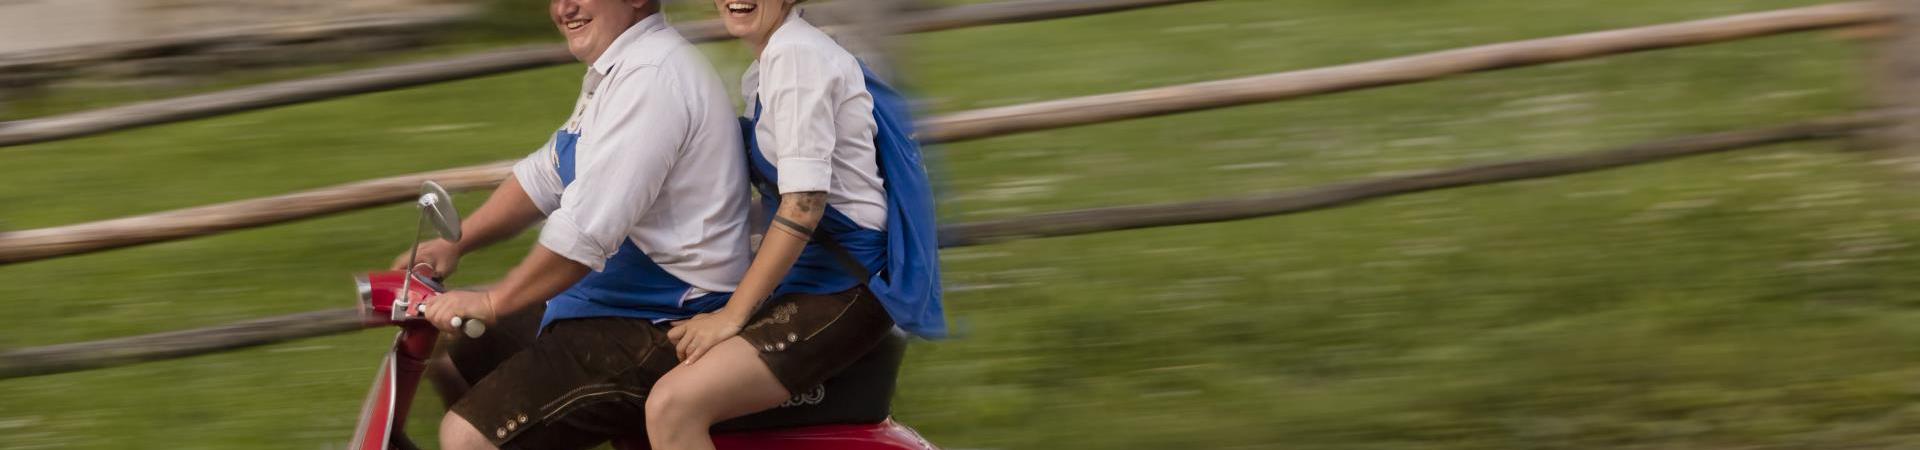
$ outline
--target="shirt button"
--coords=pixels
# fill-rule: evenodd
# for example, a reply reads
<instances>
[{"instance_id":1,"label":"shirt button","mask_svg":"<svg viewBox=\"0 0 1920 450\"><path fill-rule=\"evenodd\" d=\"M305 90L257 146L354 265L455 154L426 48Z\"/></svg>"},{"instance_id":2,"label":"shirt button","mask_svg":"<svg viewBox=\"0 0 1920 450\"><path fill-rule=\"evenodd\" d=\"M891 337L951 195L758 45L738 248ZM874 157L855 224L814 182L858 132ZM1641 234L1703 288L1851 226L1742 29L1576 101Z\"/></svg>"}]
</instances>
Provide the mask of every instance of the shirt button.
<instances>
[{"instance_id":1,"label":"shirt button","mask_svg":"<svg viewBox=\"0 0 1920 450\"><path fill-rule=\"evenodd\" d=\"M791 332L787 334L787 340L790 342L797 342L798 338L797 334Z\"/></svg>"},{"instance_id":2,"label":"shirt button","mask_svg":"<svg viewBox=\"0 0 1920 450\"><path fill-rule=\"evenodd\" d=\"M508 430L504 427L496 428L496 437L499 438L504 439L504 438Z\"/></svg>"},{"instance_id":3,"label":"shirt button","mask_svg":"<svg viewBox=\"0 0 1920 450\"><path fill-rule=\"evenodd\" d=\"M528 422L528 416L524 414L520 414L517 419L518 423L524 424Z\"/></svg>"}]
</instances>

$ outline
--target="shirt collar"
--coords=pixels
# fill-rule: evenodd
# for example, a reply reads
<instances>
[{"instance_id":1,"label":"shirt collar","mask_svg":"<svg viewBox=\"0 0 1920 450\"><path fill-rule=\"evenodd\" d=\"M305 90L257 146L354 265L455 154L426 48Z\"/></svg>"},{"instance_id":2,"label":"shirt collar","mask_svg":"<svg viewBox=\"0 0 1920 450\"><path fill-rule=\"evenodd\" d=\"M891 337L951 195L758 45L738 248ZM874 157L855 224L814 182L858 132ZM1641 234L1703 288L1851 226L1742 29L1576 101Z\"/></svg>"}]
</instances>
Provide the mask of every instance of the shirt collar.
<instances>
[{"instance_id":1,"label":"shirt collar","mask_svg":"<svg viewBox=\"0 0 1920 450\"><path fill-rule=\"evenodd\" d=\"M792 39L794 34L803 28L809 29L814 28L811 24L803 19L799 9L792 9L783 23L769 38L766 48L771 48L778 42ZM748 67L742 77L741 88L742 96L747 103L746 107L751 111L757 98L759 83L759 60L757 57Z\"/></svg>"},{"instance_id":2,"label":"shirt collar","mask_svg":"<svg viewBox=\"0 0 1920 450\"><path fill-rule=\"evenodd\" d=\"M595 72L603 76L607 75L619 64L623 50L653 32L665 29L667 25L664 13L654 13L636 23L619 35L601 55L591 68Z\"/></svg>"},{"instance_id":3,"label":"shirt collar","mask_svg":"<svg viewBox=\"0 0 1920 450\"><path fill-rule=\"evenodd\" d=\"M801 28L809 29L814 28L810 23L803 19L799 9L797 8L791 10L779 28L777 28L769 38L768 45L770 48L774 42L791 39L793 34L798 33Z\"/></svg>"}]
</instances>

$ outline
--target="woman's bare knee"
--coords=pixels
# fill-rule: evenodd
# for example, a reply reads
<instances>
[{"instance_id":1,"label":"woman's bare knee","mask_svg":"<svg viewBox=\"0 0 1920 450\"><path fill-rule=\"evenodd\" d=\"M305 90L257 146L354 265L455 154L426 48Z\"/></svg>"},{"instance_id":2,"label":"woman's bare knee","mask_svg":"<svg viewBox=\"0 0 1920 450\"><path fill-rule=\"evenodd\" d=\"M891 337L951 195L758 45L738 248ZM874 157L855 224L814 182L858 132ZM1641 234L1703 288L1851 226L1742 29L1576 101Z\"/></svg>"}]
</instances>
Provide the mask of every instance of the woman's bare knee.
<instances>
[{"instance_id":1,"label":"woman's bare knee","mask_svg":"<svg viewBox=\"0 0 1920 450\"><path fill-rule=\"evenodd\" d=\"M654 424L674 424L707 420L710 415L700 404L700 395L691 391L699 387L696 380L688 379L685 368L677 368L660 379L650 391L646 403L646 419L650 426Z\"/></svg>"},{"instance_id":2,"label":"woman's bare knee","mask_svg":"<svg viewBox=\"0 0 1920 450\"><path fill-rule=\"evenodd\" d=\"M690 380L685 381L684 371L677 368L657 382L650 392L645 407L646 430L651 444L658 449L673 449L689 447L698 447L697 440L703 436L711 422L710 415L703 413L697 406L687 404L698 397L685 392L691 385Z\"/></svg>"}]
</instances>

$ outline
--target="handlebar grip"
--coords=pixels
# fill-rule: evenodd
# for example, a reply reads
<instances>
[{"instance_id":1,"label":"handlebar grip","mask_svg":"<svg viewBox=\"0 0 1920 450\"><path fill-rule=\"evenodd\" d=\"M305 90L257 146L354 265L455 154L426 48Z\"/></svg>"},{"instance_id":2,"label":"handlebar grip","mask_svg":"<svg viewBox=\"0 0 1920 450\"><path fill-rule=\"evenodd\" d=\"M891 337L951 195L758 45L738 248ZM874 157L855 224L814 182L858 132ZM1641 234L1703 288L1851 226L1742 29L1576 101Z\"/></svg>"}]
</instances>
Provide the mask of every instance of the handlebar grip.
<instances>
[{"instance_id":1,"label":"handlebar grip","mask_svg":"<svg viewBox=\"0 0 1920 450\"><path fill-rule=\"evenodd\" d=\"M483 322L476 320L469 320L459 317L453 317L450 322L453 327L461 330L469 338L479 338L485 333L486 327Z\"/></svg>"}]
</instances>

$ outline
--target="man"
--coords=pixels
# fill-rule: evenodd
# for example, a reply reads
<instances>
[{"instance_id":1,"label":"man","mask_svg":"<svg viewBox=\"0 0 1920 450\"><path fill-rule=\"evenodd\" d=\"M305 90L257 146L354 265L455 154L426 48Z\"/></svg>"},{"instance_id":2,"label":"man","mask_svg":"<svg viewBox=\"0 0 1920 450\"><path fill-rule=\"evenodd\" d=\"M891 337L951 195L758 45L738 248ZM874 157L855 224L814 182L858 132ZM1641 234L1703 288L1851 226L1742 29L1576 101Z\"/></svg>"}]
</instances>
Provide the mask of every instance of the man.
<instances>
[{"instance_id":1,"label":"man","mask_svg":"<svg viewBox=\"0 0 1920 450\"><path fill-rule=\"evenodd\" d=\"M482 321L503 335L533 335L499 319L545 307L536 339L490 370L463 370L478 382L452 406L440 425L443 448L585 448L644 429L645 398L655 380L679 363L664 324L722 307L749 264L745 165L739 129L721 82L698 51L664 22L657 0L551 0L550 18L566 39L571 53L590 67L572 116L548 144L515 166L514 172L464 224L462 242L433 241L419 247L419 258L441 276L452 272L460 255L512 236L545 217L536 247L504 280L484 291L449 292L426 305L429 321L448 332L453 316ZM519 346L499 345L490 350L502 357Z\"/></svg>"}]
</instances>

